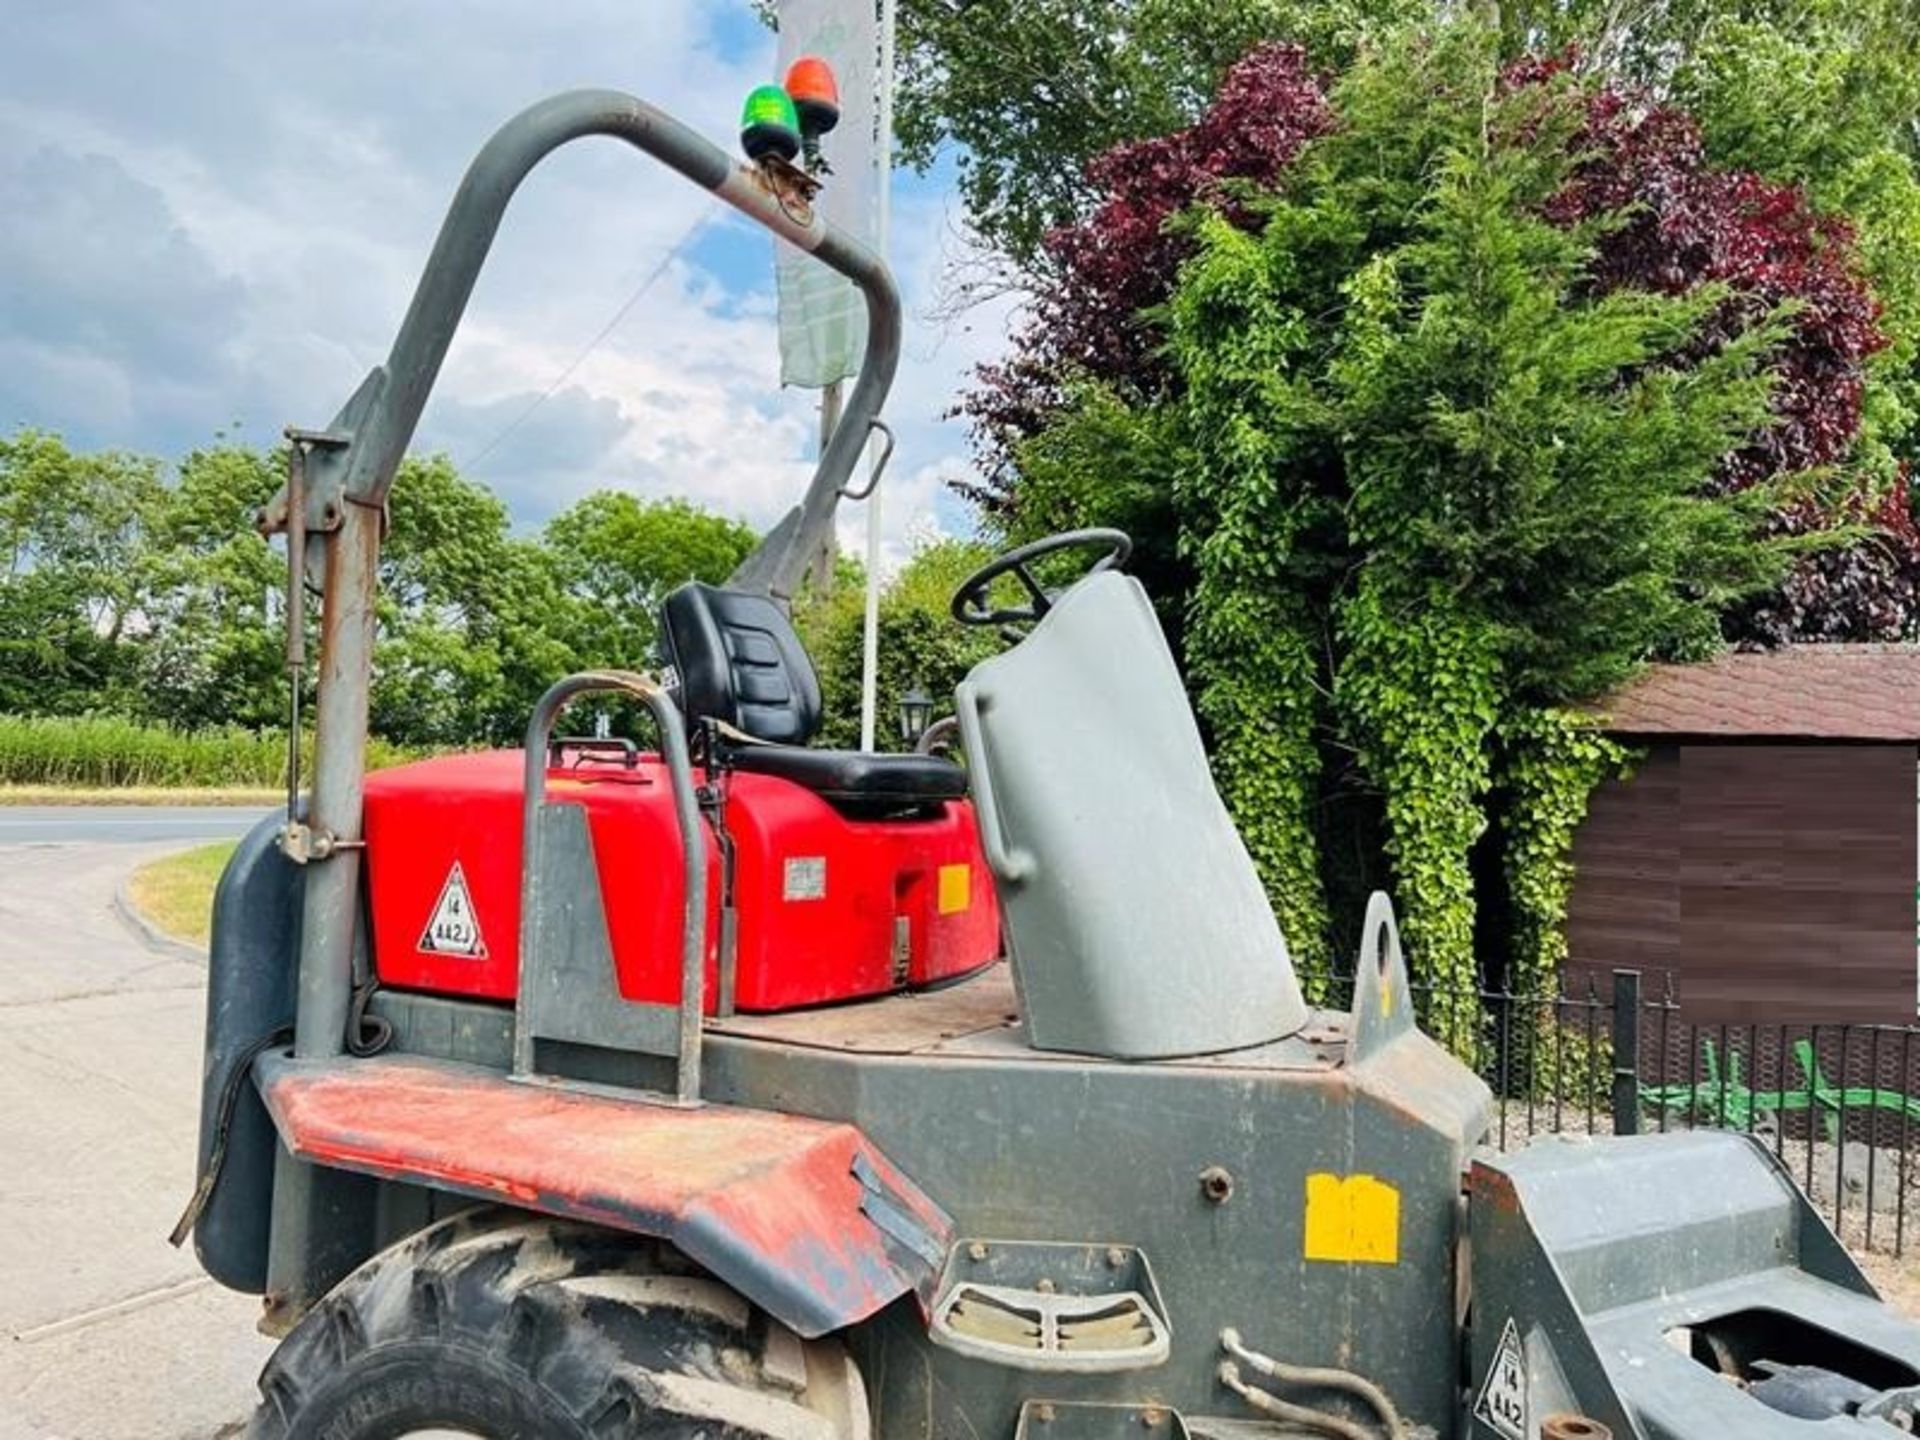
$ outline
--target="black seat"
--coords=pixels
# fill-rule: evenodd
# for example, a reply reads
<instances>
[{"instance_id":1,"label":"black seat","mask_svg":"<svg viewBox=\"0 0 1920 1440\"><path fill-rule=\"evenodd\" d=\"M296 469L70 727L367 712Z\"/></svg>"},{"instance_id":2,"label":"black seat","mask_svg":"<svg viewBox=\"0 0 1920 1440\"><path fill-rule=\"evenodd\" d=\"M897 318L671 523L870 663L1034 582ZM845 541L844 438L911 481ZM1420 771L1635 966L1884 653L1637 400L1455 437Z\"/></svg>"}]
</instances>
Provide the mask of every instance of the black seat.
<instances>
[{"instance_id":1,"label":"black seat","mask_svg":"<svg viewBox=\"0 0 1920 1440\"><path fill-rule=\"evenodd\" d=\"M752 738L748 741L714 738L731 768L787 779L817 794L845 813L863 818L908 813L965 796L968 787L964 769L938 757L805 748L819 729L822 707L817 675L785 612L768 597L691 582L670 593L662 609L663 650L678 677L680 706L691 724L710 719Z\"/></svg>"}]
</instances>

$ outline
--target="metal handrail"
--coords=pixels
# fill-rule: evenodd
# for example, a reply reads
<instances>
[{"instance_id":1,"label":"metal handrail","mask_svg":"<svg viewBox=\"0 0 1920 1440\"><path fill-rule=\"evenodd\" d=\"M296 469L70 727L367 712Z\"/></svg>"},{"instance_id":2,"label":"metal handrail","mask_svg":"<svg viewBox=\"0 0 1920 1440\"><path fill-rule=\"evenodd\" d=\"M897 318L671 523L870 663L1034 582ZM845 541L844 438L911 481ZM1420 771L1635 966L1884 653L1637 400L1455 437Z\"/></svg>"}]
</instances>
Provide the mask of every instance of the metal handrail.
<instances>
[{"instance_id":1,"label":"metal handrail","mask_svg":"<svg viewBox=\"0 0 1920 1440\"><path fill-rule=\"evenodd\" d=\"M579 672L553 684L535 706L525 735L520 962L523 972L536 961L532 951L537 930L539 816L545 803L548 748L559 714L574 700L591 693L625 693L641 701L654 719L661 741L661 753L668 772L682 848L685 895L682 930L676 1099L688 1105L699 1101L705 985L707 854L685 729L678 707L658 681L634 671Z\"/></svg>"},{"instance_id":2,"label":"metal handrail","mask_svg":"<svg viewBox=\"0 0 1920 1440\"><path fill-rule=\"evenodd\" d=\"M868 478L864 486L843 485L838 492L841 499L854 502L862 502L870 498L880 481L897 447L897 437L891 427L877 417L869 421L869 428L882 437L883 445L871 467Z\"/></svg>"}]
</instances>

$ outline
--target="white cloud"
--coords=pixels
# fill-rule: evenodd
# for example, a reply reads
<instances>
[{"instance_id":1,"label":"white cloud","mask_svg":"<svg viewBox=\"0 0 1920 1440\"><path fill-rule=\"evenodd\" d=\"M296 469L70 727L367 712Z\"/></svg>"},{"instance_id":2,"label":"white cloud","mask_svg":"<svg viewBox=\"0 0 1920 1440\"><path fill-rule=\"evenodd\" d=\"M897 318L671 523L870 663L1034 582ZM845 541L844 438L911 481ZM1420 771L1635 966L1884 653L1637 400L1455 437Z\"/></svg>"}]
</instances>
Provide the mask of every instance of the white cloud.
<instances>
[{"instance_id":1,"label":"white cloud","mask_svg":"<svg viewBox=\"0 0 1920 1440\"><path fill-rule=\"evenodd\" d=\"M82 7L39 7L12 17L0 70L0 214L0 421L57 425L81 442L178 453L238 419L257 443L286 423L321 424L385 353L462 169L495 125L526 102L574 84L604 84L642 94L726 142L740 94L769 71L773 46L729 9L726 36L716 38L713 0L533 7L511 0L408 7L358 0L326 7L206 0L171 7L105 0ZM685 496L765 525L796 500L812 468L815 396L778 388L770 251L696 189L612 143L590 142L561 151L532 175L510 210L417 437L467 463L529 525L600 486ZM929 319L955 226L946 196L913 185L902 189L892 248L910 316L905 361L887 414L901 437L884 505L887 561L904 557L916 532L955 532L968 521L944 485L966 470L963 426L941 419L974 363L999 352L1010 310L990 306L949 327ZM694 225L724 275L677 258L611 335L572 370L583 346ZM865 518L850 505L841 534L862 549Z\"/></svg>"},{"instance_id":2,"label":"white cloud","mask_svg":"<svg viewBox=\"0 0 1920 1440\"><path fill-rule=\"evenodd\" d=\"M951 483L967 477L967 467L958 457L947 456L912 469L907 467L897 458L885 475L881 496L882 531L879 569L882 575L891 574L910 559L915 551L933 540L966 533L966 527L955 519L959 508L951 502ZM864 560L868 546L868 514L866 505L846 505L836 516L840 549Z\"/></svg>"}]
</instances>

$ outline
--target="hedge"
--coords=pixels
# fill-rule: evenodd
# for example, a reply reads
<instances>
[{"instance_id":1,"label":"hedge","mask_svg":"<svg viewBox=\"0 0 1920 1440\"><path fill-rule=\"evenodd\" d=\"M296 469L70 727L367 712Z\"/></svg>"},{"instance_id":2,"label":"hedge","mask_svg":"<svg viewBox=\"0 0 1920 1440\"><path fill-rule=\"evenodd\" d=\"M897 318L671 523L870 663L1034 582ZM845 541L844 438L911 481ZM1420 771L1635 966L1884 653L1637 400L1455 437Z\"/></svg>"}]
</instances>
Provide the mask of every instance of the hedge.
<instances>
[{"instance_id":1,"label":"hedge","mask_svg":"<svg viewBox=\"0 0 1920 1440\"><path fill-rule=\"evenodd\" d=\"M130 787L279 787L285 784L285 733L231 727L188 732L111 716L39 717L0 715L0 784L101 788ZM371 769L415 758L416 753L377 740L369 745L368 764ZM306 740L310 766L311 738Z\"/></svg>"}]
</instances>

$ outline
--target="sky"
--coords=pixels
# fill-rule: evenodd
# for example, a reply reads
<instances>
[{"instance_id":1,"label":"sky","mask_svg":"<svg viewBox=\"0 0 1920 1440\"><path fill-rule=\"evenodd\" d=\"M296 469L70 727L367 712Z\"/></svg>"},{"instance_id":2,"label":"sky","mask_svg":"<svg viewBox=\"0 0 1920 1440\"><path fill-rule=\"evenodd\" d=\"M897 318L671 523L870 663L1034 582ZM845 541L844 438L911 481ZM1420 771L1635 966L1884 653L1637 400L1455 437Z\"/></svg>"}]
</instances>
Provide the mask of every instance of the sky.
<instances>
[{"instance_id":1,"label":"sky","mask_svg":"<svg viewBox=\"0 0 1920 1440\"><path fill-rule=\"evenodd\" d=\"M282 0L92 0L72 6L0 0L0 428L52 428L81 448L112 446L172 458L223 435L265 447L290 423L321 427L386 352L465 164L495 127L527 103L581 85L624 89L659 104L731 151L744 92L774 75L774 43L742 0L407 0ZM778 387L771 237L678 177L615 141L583 140L543 162L515 198L414 441L416 451L441 451L506 501L517 525L530 529L596 488L684 497L764 527L797 499L812 468L817 394ZM932 318L945 263L963 248L961 212L948 172L896 176L891 256L909 314L904 361L886 414L901 437L882 507L890 566L927 534L966 532L970 517L943 482L968 472L965 426L942 417L975 364L998 353L1010 314L982 308L957 321ZM570 375L582 351L656 270L659 278ZM865 531L856 506L841 507L843 545Z\"/></svg>"}]
</instances>

